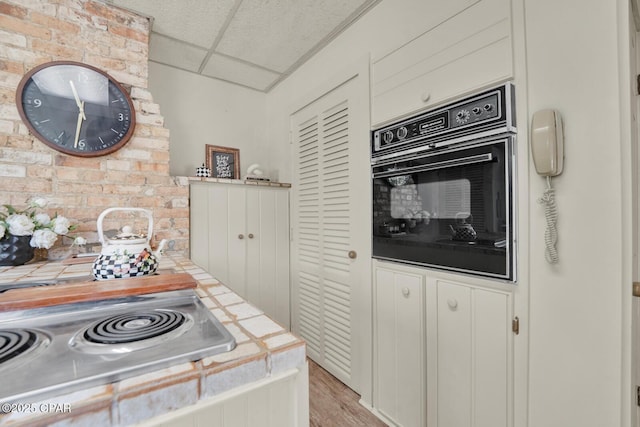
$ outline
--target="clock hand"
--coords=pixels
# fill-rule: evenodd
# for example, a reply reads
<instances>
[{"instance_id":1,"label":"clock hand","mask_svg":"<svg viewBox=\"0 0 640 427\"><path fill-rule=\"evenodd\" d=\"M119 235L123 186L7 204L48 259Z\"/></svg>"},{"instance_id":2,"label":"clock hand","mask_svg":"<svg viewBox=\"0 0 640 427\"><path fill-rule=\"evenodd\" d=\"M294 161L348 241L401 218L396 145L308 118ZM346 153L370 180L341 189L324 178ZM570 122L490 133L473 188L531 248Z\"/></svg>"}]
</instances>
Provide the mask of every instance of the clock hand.
<instances>
[{"instance_id":1,"label":"clock hand","mask_svg":"<svg viewBox=\"0 0 640 427\"><path fill-rule=\"evenodd\" d=\"M79 111L77 124L74 142L74 148L77 148L80 133L83 120L85 120L83 107L84 105L84 101L82 101L79 106L80 107L80 111Z\"/></svg>"},{"instance_id":2,"label":"clock hand","mask_svg":"<svg viewBox=\"0 0 640 427\"><path fill-rule=\"evenodd\" d=\"M72 80L69 81L77 106L79 107L80 113L82 116L83 120L86 120L86 117L84 113L83 107L84 103L83 100L81 103L78 93Z\"/></svg>"}]
</instances>

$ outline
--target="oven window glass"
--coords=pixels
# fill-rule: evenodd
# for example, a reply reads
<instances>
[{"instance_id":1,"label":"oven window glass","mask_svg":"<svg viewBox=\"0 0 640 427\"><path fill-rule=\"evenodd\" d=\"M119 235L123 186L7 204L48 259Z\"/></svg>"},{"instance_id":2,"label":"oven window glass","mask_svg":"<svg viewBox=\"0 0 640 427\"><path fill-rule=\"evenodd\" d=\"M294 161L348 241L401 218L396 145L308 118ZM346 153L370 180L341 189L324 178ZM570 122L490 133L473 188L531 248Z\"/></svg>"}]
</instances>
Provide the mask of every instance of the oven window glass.
<instances>
[{"instance_id":1,"label":"oven window glass","mask_svg":"<svg viewBox=\"0 0 640 427\"><path fill-rule=\"evenodd\" d=\"M512 226L511 168L510 139L472 145L461 149L451 150L373 167L373 253L374 257L395 260L496 277L511 278Z\"/></svg>"}]
</instances>

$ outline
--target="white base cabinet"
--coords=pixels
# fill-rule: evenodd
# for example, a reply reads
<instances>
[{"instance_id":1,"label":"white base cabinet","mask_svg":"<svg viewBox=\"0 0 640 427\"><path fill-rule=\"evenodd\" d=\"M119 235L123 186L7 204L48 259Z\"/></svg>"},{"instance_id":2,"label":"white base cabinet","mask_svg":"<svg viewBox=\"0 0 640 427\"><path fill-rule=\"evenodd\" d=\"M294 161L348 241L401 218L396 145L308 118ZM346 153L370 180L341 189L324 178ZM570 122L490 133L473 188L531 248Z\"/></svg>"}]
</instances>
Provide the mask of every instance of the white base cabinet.
<instances>
[{"instance_id":1,"label":"white base cabinet","mask_svg":"<svg viewBox=\"0 0 640 427\"><path fill-rule=\"evenodd\" d=\"M309 418L308 365L306 364L300 369L296 369L241 387L181 409L140 423L138 427L195 427L199 426L216 427L249 427L253 426L270 427L304 427L309 425Z\"/></svg>"},{"instance_id":2,"label":"white base cabinet","mask_svg":"<svg viewBox=\"0 0 640 427\"><path fill-rule=\"evenodd\" d=\"M263 311L286 328L290 328L289 230L289 188L197 181L190 184L190 204L191 236L190 255L191 259L243 298Z\"/></svg>"},{"instance_id":3,"label":"white base cabinet","mask_svg":"<svg viewBox=\"0 0 640 427\"><path fill-rule=\"evenodd\" d=\"M429 426L484 427L506 427L512 425L512 366L511 293L440 280L428 283L428 327L429 369L427 373L431 384L428 400Z\"/></svg>"},{"instance_id":4,"label":"white base cabinet","mask_svg":"<svg viewBox=\"0 0 640 427\"><path fill-rule=\"evenodd\" d=\"M380 267L375 269L375 299L374 316L375 320L374 355L374 405L379 416L398 425L405 426L425 426L426 397L425 320L423 291L424 287L424 277L420 274L400 272Z\"/></svg>"},{"instance_id":5,"label":"white base cabinet","mask_svg":"<svg viewBox=\"0 0 640 427\"><path fill-rule=\"evenodd\" d=\"M429 270L400 264L374 260L374 350L373 411L389 424L400 426L457 427L513 427L513 295L509 287L472 279L465 283L441 278Z\"/></svg>"}]
</instances>

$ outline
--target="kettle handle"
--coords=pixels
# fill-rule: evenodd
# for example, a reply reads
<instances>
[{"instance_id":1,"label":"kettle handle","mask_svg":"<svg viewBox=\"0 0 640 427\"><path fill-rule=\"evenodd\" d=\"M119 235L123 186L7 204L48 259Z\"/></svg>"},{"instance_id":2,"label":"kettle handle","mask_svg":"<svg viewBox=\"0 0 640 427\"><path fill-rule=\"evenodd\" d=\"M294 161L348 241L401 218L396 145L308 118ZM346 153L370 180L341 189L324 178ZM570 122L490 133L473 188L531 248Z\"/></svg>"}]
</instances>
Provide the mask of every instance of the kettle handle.
<instances>
[{"instance_id":1,"label":"kettle handle","mask_svg":"<svg viewBox=\"0 0 640 427\"><path fill-rule=\"evenodd\" d=\"M110 213L116 211L124 211L141 212L147 217L148 221L148 228L147 239L150 240L152 235L153 227L153 220L151 211L147 209L141 208L127 208L115 207L106 209L99 215L97 222L97 229L99 240L104 246L106 243L104 238L103 225L103 221L105 216Z\"/></svg>"},{"instance_id":2,"label":"kettle handle","mask_svg":"<svg viewBox=\"0 0 640 427\"><path fill-rule=\"evenodd\" d=\"M459 212L455 214L455 218L456 222L460 224L464 224L467 223L467 219L471 222L473 221L473 217L471 213L469 212Z\"/></svg>"}]
</instances>

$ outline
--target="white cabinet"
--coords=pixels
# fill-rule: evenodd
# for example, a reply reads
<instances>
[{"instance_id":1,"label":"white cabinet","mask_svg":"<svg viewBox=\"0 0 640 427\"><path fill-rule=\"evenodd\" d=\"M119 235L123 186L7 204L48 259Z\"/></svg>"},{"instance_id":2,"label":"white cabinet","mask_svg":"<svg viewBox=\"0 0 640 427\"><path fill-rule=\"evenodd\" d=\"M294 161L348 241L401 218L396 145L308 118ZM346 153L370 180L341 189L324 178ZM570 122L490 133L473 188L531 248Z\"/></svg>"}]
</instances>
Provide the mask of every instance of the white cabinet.
<instances>
[{"instance_id":1,"label":"white cabinet","mask_svg":"<svg viewBox=\"0 0 640 427\"><path fill-rule=\"evenodd\" d=\"M272 427L303 427L309 425L309 395L308 364L298 368L251 383L199 402L137 424L140 427L192 427L197 426L220 427L245 427L249 426Z\"/></svg>"},{"instance_id":2,"label":"white cabinet","mask_svg":"<svg viewBox=\"0 0 640 427\"><path fill-rule=\"evenodd\" d=\"M512 425L512 366L513 362L511 320L511 293L439 280L435 280L427 297L429 304L428 330L429 390L429 425L444 427L506 427Z\"/></svg>"},{"instance_id":3,"label":"white cabinet","mask_svg":"<svg viewBox=\"0 0 640 427\"><path fill-rule=\"evenodd\" d=\"M190 227L191 244L190 255L192 260L246 300L250 302L287 328L290 326L289 307L289 188L239 184L228 184L202 181L191 183Z\"/></svg>"},{"instance_id":4,"label":"white cabinet","mask_svg":"<svg viewBox=\"0 0 640 427\"><path fill-rule=\"evenodd\" d=\"M414 272L395 271L378 265L375 269L374 384L374 406L376 411L389 422L402 426L424 426L426 421L426 401L425 318L423 293L424 285L424 276Z\"/></svg>"},{"instance_id":5,"label":"white cabinet","mask_svg":"<svg viewBox=\"0 0 640 427\"><path fill-rule=\"evenodd\" d=\"M375 413L391 425L404 426L454 427L513 427L513 417L513 292L509 286L491 283L484 279L469 279L469 283L443 279L451 275L435 273L431 270L389 262L373 260L374 277L373 408Z\"/></svg>"},{"instance_id":6,"label":"white cabinet","mask_svg":"<svg viewBox=\"0 0 640 427\"><path fill-rule=\"evenodd\" d=\"M425 32L396 50L373 61L372 90L372 121L374 125L435 105L443 101L513 77L512 42L509 0L472 0L443 2L432 0L422 0L432 4L431 9L439 13L429 13L429 21L425 26Z\"/></svg>"}]
</instances>

